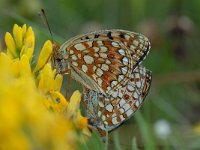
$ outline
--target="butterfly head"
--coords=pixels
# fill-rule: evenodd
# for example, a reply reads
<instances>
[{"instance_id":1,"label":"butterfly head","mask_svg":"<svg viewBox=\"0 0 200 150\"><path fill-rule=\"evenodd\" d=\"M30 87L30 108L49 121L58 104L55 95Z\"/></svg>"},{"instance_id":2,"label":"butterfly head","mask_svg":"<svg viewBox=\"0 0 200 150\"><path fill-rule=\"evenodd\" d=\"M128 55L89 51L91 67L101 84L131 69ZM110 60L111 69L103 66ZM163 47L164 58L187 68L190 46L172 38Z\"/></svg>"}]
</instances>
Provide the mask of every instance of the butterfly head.
<instances>
[{"instance_id":1,"label":"butterfly head","mask_svg":"<svg viewBox=\"0 0 200 150\"><path fill-rule=\"evenodd\" d=\"M60 45L55 43L53 45L52 60L51 58L52 66L55 70L56 68L56 72L60 74L68 74L69 72L69 67L67 59L61 50Z\"/></svg>"}]
</instances>

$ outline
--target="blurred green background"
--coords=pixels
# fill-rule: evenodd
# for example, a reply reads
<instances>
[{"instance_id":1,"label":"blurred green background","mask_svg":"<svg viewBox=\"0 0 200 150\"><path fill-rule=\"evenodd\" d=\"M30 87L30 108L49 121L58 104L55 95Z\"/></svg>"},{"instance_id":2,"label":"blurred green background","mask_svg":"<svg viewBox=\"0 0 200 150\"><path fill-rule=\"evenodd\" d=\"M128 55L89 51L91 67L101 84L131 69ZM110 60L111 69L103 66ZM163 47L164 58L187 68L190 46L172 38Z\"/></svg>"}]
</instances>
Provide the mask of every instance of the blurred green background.
<instances>
[{"instance_id":1,"label":"blurred green background","mask_svg":"<svg viewBox=\"0 0 200 150\"><path fill-rule=\"evenodd\" d=\"M152 44L152 48L147 58L142 64L153 72L153 82L150 90L145 102L142 107L131 119L126 122L119 128L111 133L109 140L109 149L153 149L169 150L174 149L180 150L185 149L200 149L200 57L200 8L200 0L117 0L59 0L55 1L51 0L0 0L0 37L2 45L5 32L7 31L11 32L14 23L21 25L25 23L29 25L33 26L36 36L36 46L37 54L45 40L50 39L49 33L38 14L41 8L45 9L50 26L55 40L61 43L78 34L84 33L101 29L108 29L115 28L128 30L142 33L148 37ZM80 85L73 81L73 89L77 89Z\"/></svg>"}]
</instances>

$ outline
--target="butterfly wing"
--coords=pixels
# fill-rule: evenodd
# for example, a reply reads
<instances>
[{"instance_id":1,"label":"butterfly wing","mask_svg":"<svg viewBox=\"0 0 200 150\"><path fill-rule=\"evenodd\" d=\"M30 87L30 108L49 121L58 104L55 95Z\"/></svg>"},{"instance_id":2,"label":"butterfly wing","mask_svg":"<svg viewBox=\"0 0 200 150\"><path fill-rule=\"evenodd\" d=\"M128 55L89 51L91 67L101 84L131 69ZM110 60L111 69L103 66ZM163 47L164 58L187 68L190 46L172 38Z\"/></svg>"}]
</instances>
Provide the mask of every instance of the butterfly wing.
<instances>
[{"instance_id":1,"label":"butterfly wing","mask_svg":"<svg viewBox=\"0 0 200 150\"><path fill-rule=\"evenodd\" d=\"M107 97L92 90L87 89L85 93L84 94L84 100L83 100L87 107L86 109L88 113L88 117L92 126L95 126L98 130L99 132L100 130L102 135L103 131L110 131L116 128L122 123L132 116L132 115L142 104L149 90L152 78L151 73L150 71L141 66L138 66L131 74L130 78L128 82L123 84L122 88L115 90L115 92L111 95Z\"/></svg>"},{"instance_id":2,"label":"butterfly wing","mask_svg":"<svg viewBox=\"0 0 200 150\"><path fill-rule=\"evenodd\" d=\"M67 55L69 60L73 78L83 84L86 88L95 90L95 91L110 95L112 93L122 85L122 83L127 82L131 73L135 68L145 57L150 49L150 45L148 39L144 36L140 34L128 31L120 30L104 30L102 31L94 32L83 35L78 36L68 41L61 46L61 51L65 51L68 55Z\"/></svg>"}]
</instances>

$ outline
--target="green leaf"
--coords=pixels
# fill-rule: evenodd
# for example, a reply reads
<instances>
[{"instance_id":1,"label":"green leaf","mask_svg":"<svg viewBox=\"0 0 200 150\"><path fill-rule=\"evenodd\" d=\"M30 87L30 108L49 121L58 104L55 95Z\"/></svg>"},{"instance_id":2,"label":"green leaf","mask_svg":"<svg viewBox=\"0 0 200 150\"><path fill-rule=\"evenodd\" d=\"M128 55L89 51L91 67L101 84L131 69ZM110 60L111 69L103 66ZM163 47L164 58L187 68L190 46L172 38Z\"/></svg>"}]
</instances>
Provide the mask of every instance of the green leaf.
<instances>
[{"instance_id":1,"label":"green leaf","mask_svg":"<svg viewBox=\"0 0 200 150\"><path fill-rule=\"evenodd\" d=\"M105 145L103 142L103 141L99 135L98 133L94 132L93 132L91 136L92 137L89 137L86 143L79 143L78 146L78 150L106 150Z\"/></svg>"}]
</instances>

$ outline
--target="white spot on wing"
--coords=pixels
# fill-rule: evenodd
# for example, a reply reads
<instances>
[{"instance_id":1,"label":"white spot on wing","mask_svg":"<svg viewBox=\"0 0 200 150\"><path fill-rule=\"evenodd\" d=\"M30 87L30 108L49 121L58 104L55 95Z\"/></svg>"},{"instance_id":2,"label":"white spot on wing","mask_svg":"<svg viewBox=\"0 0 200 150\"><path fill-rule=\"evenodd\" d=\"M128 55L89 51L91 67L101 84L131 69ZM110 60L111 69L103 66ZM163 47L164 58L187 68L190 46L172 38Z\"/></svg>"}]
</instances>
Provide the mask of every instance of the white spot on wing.
<instances>
[{"instance_id":1,"label":"white spot on wing","mask_svg":"<svg viewBox=\"0 0 200 150\"><path fill-rule=\"evenodd\" d=\"M119 109L121 114L124 113L124 109L122 108Z\"/></svg>"},{"instance_id":2,"label":"white spot on wing","mask_svg":"<svg viewBox=\"0 0 200 150\"><path fill-rule=\"evenodd\" d=\"M122 98L119 102L120 106L123 106L125 104L125 100L123 99Z\"/></svg>"},{"instance_id":3,"label":"white spot on wing","mask_svg":"<svg viewBox=\"0 0 200 150\"><path fill-rule=\"evenodd\" d=\"M134 87L132 85L128 84L127 89L132 92L133 90L134 92Z\"/></svg>"},{"instance_id":4,"label":"white spot on wing","mask_svg":"<svg viewBox=\"0 0 200 150\"><path fill-rule=\"evenodd\" d=\"M97 43L99 46L104 45L102 41L98 40L100 41L97 41Z\"/></svg>"},{"instance_id":5,"label":"white spot on wing","mask_svg":"<svg viewBox=\"0 0 200 150\"><path fill-rule=\"evenodd\" d=\"M87 72L88 69L86 65L82 65L82 70L85 72Z\"/></svg>"},{"instance_id":6,"label":"white spot on wing","mask_svg":"<svg viewBox=\"0 0 200 150\"><path fill-rule=\"evenodd\" d=\"M114 125L118 124L117 117L113 117L115 118L112 118L112 122Z\"/></svg>"},{"instance_id":7,"label":"white spot on wing","mask_svg":"<svg viewBox=\"0 0 200 150\"><path fill-rule=\"evenodd\" d=\"M141 82L136 82L137 87L141 87Z\"/></svg>"},{"instance_id":8,"label":"white spot on wing","mask_svg":"<svg viewBox=\"0 0 200 150\"><path fill-rule=\"evenodd\" d=\"M134 110L130 109L126 112L127 116L128 116L132 115L133 111Z\"/></svg>"},{"instance_id":9,"label":"white spot on wing","mask_svg":"<svg viewBox=\"0 0 200 150\"><path fill-rule=\"evenodd\" d=\"M118 96L118 92L116 91L115 91L112 93L112 97L116 98Z\"/></svg>"},{"instance_id":10,"label":"white spot on wing","mask_svg":"<svg viewBox=\"0 0 200 150\"><path fill-rule=\"evenodd\" d=\"M125 103L123 107L126 112L129 108L130 110L130 105L126 103L126 105Z\"/></svg>"},{"instance_id":11,"label":"white spot on wing","mask_svg":"<svg viewBox=\"0 0 200 150\"><path fill-rule=\"evenodd\" d=\"M98 102L100 107L104 107L104 104L100 101Z\"/></svg>"},{"instance_id":12,"label":"white spot on wing","mask_svg":"<svg viewBox=\"0 0 200 150\"><path fill-rule=\"evenodd\" d=\"M98 111L98 117L102 116L101 115L101 111Z\"/></svg>"},{"instance_id":13,"label":"white spot on wing","mask_svg":"<svg viewBox=\"0 0 200 150\"><path fill-rule=\"evenodd\" d=\"M102 118L103 121L107 120L106 119L105 115L103 115Z\"/></svg>"},{"instance_id":14,"label":"white spot on wing","mask_svg":"<svg viewBox=\"0 0 200 150\"><path fill-rule=\"evenodd\" d=\"M95 57L99 57L99 56L96 52L94 55Z\"/></svg>"},{"instance_id":15,"label":"white spot on wing","mask_svg":"<svg viewBox=\"0 0 200 150\"><path fill-rule=\"evenodd\" d=\"M95 71L97 67L95 66L93 66L93 71Z\"/></svg>"},{"instance_id":16,"label":"white spot on wing","mask_svg":"<svg viewBox=\"0 0 200 150\"><path fill-rule=\"evenodd\" d=\"M121 55L125 56L125 51L123 49L119 49L118 51Z\"/></svg>"},{"instance_id":17,"label":"white spot on wing","mask_svg":"<svg viewBox=\"0 0 200 150\"><path fill-rule=\"evenodd\" d=\"M99 67L96 71L96 73L100 78L102 76L103 72Z\"/></svg>"},{"instance_id":18,"label":"white spot on wing","mask_svg":"<svg viewBox=\"0 0 200 150\"><path fill-rule=\"evenodd\" d=\"M112 81L111 85L112 87L116 86L118 82L114 80L115 81Z\"/></svg>"},{"instance_id":19,"label":"white spot on wing","mask_svg":"<svg viewBox=\"0 0 200 150\"><path fill-rule=\"evenodd\" d=\"M78 58L81 58L81 54L78 54Z\"/></svg>"},{"instance_id":20,"label":"white spot on wing","mask_svg":"<svg viewBox=\"0 0 200 150\"><path fill-rule=\"evenodd\" d=\"M92 41L87 41L88 46L91 47L92 47Z\"/></svg>"},{"instance_id":21,"label":"white spot on wing","mask_svg":"<svg viewBox=\"0 0 200 150\"><path fill-rule=\"evenodd\" d=\"M133 95L135 99L136 97L136 100L139 96L137 92L134 92Z\"/></svg>"},{"instance_id":22,"label":"white spot on wing","mask_svg":"<svg viewBox=\"0 0 200 150\"><path fill-rule=\"evenodd\" d=\"M97 81L97 77L99 77L95 74L92 75L92 76L95 81Z\"/></svg>"},{"instance_id":23,"label":"white spot on wing","mask_svg":"<svg viewBox=\"0 0 200 150\"><path fill-rule=\"evenodd\" d=\"M128 63L128 59L129 58L125 57L122 59L124 65L127 65Z\"/></svg>"},{"instance_id":24,"label":"white spot on wing","mask_svg":"<svg viewBox=\"0 0 200 150\"><path fill-rule=\"evenodd\" d=\"M135 73L135 78L139 78L139 76L140 78L139 73Z\"/></svg>"},{"instance_id":25,"label":"white spot on wing","mask_svg":"<svg viewBox=\"0 0 200 150\"><path fill-rule=\"evenodd\" d=\"M107 58L107 54L105 53L99 53L100 57L105 58Z\"/></svg>"},{"instance_id":26,"label":"white spot on wing","mask_svg":"<svg viewBox=\"0 0 200 150\"><path fill-rule=\"evenodd\" d=\"M138 100L135 102L135 106L138 107L139 107L140 104Z\"/></svg>"},{"instance_id":27,"label":"white spot on wing","mask_svg":"<svg viewBox=\"0 0 200 150\"><path fill-rule=\"evenodd\" d=\"M107 50L107 47L101 47L100 50L100 52L107 52L108 48Z\"/></svg>"},{"instance_id":28,"label":"white spot on wing","mask_svg":"<svg viewBox=\"0 0 200 150\"><path fill-rule=\"evenodd\" d=\"M108 71L109 70L109 66L106 64L102 64L101 69L105 71Z\"/></svg>"},{"instance_id":29,"label":"white spot on wing","mask_svg":"<svg viewBox=\"0 0 200 150\"><path fill-rule=\"evenodd\" d=\"M122 122L124 119L125 119L122 114L121 116L120 114L120 118Z\"/></svg>"},{"instance_id":30,"label":"white spot on wing","mask_svg":"<svg viewBox=\"0 0 200 150\"><path fill-rule=\"evenodd\" d=\"M74 55L73 54L71 58L74 60L77 60L77 57Z\"/></svg>"},{"instance_id":31,"label":"white spot on wing","mask_svg":"<svg viewBox=\"0 0 200 150\"><path fill-rule=\"evenodd\" d=\"M122 67L122 69L121 69L123 74L126 74L127 73L127 69L129 68L126 67Z\"/></svg>"},{"instance_id":32,"label":"white spot on wing","mask_svg":"<svg viewBox=\"0 0 200 150\"><path fill-rule=\"evenodd\" d=\"M106 60L106 64L109 64L107 65L111 64L111 61L107 59Z\"/></svg>"},{"instance_id":33,"label":"white spot on wing","mask_svg":"<svg viewBox=\"0 0 200 150\"><path fill-rule=\"evenodd\" d=\"M73 61L72 64L72 65L77 66L78 66L78 63Z\"/></svg>"},{"instance_id":34,"label":"white spot on wing","mask_svg":"<svg viewBox=\"0 0 200 150\"><path fill-rule=\"evenodd\" d=\"M88 55L85 55L84 57L84 61L88 64L92 64L94 62L94 58Z\"/></svg>"},{"instance_id":35,"label":"white spot on wing","mask_svg":"<svg viewBox=\"0 0 200 150\"><path fill-rule=\"evenodd\" d=\"M101 78L98 78L97 81L100 86L101 86L103 81L102 80Z\"/></svg>"},{"instance_id":36,"label":"white spot on wing","mask_svg":"<svg viewBox=\"0 0 200 150\"><path fill-rule=\"evenodd\" d=\"M119 47L118 43L114 42L111 43L113 47Z\"/></svg>"},{"instance_id":37,"label":"white spot on wing","mask_svg":"<svg viewBox=\"0 0 200 150\"><path fill-rule=\"evenodd\" d=\"M105 123L103 124L108 125L108 122L106 121L103 122Z\"/></svg>"},{"instance_id":38,"label":"white spot on wing","mask_svg":"<svg viewBox=\"0 0 200 150\"><path fill-rule=\"evenodd\" d=\"M97 52L99 51L99 48L97 47L93 47L94 51Z\"/></svg>"},{"instance_id":39,"label":"white spot on wing","mask_svg":"<svg viewBox=\"0 0 200 150\"><path fill-rule=\"evenodd\" d=\"M133 43L135 46L138 46L139 42L136 40L134 40Z\"/></svg>"},{"instance_id":40,"label":"white spot on wing","mask_svg":"<svg viewBox=\"0 0 200 150\"><path fill-rule=\"evenodd\" d=\"M128 40L130 39L130 36L126 34L125 35L125 39Z\"/></svg>"},{"instance_id":41,"label":"white spot on wing","mask_svg":"<svg viewBox=\"0 0 200 150\"><path fill-rule=\"evenodd\" d=\"M108 86L106 89L106 92L110 91L111 89L112 88Z\"/></svg>"},{"instance_id":42,"label":"white spot on wing","mask_svg":"<svg viewBox=\"0 0 200 150\"><path fill-rule=\"evenodd\" d=\"M70 50L70 54L74 54L74 51L72 50Z\"/></svg>"},{"instance_id":43,"label":"white spot on wing","mask_svg":"<svg viewBox=\"0 0 200 150\"><path fill-rule=\"evenodd\" d=\"M76 48L76 49L81 51L86 49L86 48L83 44L79 43L73 46Z\"/></svg>"},{"instance_id":44,"label":"white spot on wing","mask_svg":"<svg viewBox=\"0 0 200 150\"><path fill-rule=\"evenodd\" d=\"M110 104L109 103L106 107L106 111L107 110L110 112L114 111L113 110L113 106Z\"/></svg>"},{"instance_id":45,"label":"white spot on wing","mask_svg":"<svg viewBox=\"0 0 200 150\"><path fill-rule=\"evenodd\" d=\"M123 93L121 92L120 91L118 95L120 98L123 97Z\"/></svg>"},{"instance_id":46,"label":"white spot on wing","mask_svg":"<svg viewBox=\"0 0 200 150\"><path fill-rule=\"evenodd\" d=\"M118 79L119 82L124 79L124 75L120 75L119 74Z\"/></svg>"},{"instance_id":47,"label":"white spot on wing","mask_svg":"<svg viewBox=\"0 0 200 150\"><path fill-rule=\"evenodd\" d=\"M131 45L130 48L131 50L135 50L137 48L135 46Z\"/></svg>"}]
</instances>

